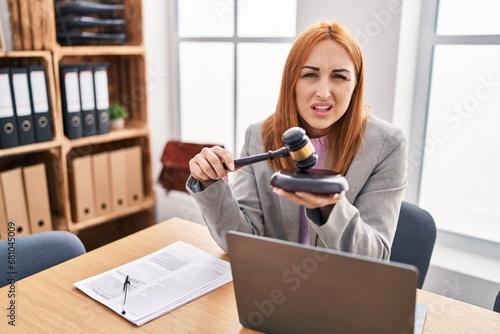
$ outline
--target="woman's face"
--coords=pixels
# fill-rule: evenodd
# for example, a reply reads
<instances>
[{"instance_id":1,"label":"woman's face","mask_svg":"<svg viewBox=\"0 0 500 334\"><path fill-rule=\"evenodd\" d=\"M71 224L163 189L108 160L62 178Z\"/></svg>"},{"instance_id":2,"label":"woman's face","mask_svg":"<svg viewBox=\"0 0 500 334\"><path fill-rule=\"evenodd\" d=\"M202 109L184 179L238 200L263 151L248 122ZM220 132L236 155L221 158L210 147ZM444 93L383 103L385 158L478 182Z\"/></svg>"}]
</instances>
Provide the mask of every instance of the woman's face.
<instances>
[{"instance_id":1,"label":"woman's face","mask_svg":"<svg viewBox=\"0 0 500 334\"><path fill-rule=\"evenodd\" d=\"M347 110L356 84L356 78L354 70L354 65L345 49L336 42L329 40L323 40L313 47L304 64L300 72L299 78L295 87L296 101L298 108L298 112L305 123L304 126L307 133L310 137L319 137L327 134L329 129L336 121L342 117Z\"/></svg>"}]
</instances>

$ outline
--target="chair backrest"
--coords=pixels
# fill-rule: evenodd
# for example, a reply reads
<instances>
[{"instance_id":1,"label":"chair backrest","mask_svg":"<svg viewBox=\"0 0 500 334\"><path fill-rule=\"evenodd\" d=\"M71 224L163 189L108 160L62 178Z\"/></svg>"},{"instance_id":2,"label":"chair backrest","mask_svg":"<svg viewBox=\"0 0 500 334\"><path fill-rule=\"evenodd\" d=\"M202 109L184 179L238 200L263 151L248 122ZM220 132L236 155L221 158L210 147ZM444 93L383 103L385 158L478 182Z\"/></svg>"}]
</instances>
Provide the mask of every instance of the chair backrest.
<instances>
[{"instance_id":1,"label":"chair backrest","mask_svg":"<svg viewBox=\"0 0 500 334\"><path fill-rule=\"evenodd\" d=\"M500 291L499 291L496 297L493 309L495 312L499 312L500 314Z\"/></svg>"},{"instance_id":2,"label":"chair backrest","mask_svg":"<svg viewBox=\"0 0 500 334\"><path fill-rule=\"evenodd\" d=\"M86 253L85 247L79 238L75 235L67 231L48 231L23 236L16 238L12 241L4 240L0 242L0 287L10 284L10 276L9 272L15 272L15 280L17 281L63 262L85 253ZM10 270L8 259L13 259L12 264L14 267Z\"/></svg>"},{"instance_id":3,"label":"chair backrest","mask_svg":"<svg viewBox=\"0 0 500 334\"><path fill-rule=\"evenodd\" d=\"M436 228L435 221L429 213L416 205L403 201L401 207L397 228L391 251L390 261L414 265L419 269L419 288L422 288L429 266L436 238Z\"/></svg>"}]
</instances>

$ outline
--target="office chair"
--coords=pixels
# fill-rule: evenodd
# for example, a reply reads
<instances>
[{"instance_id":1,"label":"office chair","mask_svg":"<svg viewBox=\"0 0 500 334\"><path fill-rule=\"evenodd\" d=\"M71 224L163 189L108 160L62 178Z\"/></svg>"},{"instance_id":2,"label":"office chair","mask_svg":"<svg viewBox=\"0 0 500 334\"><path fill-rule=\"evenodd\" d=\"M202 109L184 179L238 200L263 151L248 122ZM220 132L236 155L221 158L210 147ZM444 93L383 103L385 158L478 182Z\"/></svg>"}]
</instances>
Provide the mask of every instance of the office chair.
<instances>
[{"instance_id":1,"label":"office chair","mask_svg":"<svg viewBox=\"0 0 500 334\"><path fill-rule=\"evenodd\" d=\"M426 211L419 207L410 203L402 201L402 203L395 236L391 250L390 261L413 265L417 267L419 271L419 277L418 288L422 288L428 269L437 234L435 222L431 215Z\"/></svg>"},{"instance_id":2,"label":"office chair","mask_svg":"<svg viewBox=\"0 0 500 334\"><path fill-rule=\"evenodd\" d=\"M12 243L7 240L0 241L0 287L10 284L10 272L14 272L15 280L17 281L68 260L80 255L86 253L85 247L79 238L75 235L67 231L48 231L22 236L15 239L15 243ZM8 262L9 256L12 263ZM9 265L13 265L12 269Z\"/></svg>"},{"instance_id":3,"label":"office chair","mask_svg":"<svg viewBox=\"0 0 500 334\"><path fill-rule=\"evenodd\" d=\"M498 312L500 313L500 291L499 291L496 297L494 304L493 311Z\"/></svg>"}]
</instances>

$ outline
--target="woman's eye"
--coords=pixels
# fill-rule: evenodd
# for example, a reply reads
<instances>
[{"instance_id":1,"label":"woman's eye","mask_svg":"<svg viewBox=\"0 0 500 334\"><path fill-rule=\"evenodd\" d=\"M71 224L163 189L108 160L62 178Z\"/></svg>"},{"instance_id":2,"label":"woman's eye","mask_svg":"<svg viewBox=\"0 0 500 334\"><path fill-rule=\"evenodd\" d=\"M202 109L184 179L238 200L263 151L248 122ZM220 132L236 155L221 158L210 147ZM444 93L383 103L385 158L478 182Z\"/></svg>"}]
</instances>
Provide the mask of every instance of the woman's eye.
<instances>
[{"instance_id":1,"label":"woman's eye","mask_svg":"<svg viewBox=\"0 0 500 334\"><path fill-rule=\"evenodd\" d=\"M333 78L336 79L347 80L347 77L344 76L339 74L337 74L333 75Z\"/></svg>"},{"instance_id":2,"label":"woman's eye","mask_svg":"<svg viewBox=\"0 0 500 334\"><path fill-rule=\"evenodd\" d=\"M305 73L301 76L304 77L315 77L316 75L315 73L309 72L310 73Z\"/></svg>"}]
</instances>

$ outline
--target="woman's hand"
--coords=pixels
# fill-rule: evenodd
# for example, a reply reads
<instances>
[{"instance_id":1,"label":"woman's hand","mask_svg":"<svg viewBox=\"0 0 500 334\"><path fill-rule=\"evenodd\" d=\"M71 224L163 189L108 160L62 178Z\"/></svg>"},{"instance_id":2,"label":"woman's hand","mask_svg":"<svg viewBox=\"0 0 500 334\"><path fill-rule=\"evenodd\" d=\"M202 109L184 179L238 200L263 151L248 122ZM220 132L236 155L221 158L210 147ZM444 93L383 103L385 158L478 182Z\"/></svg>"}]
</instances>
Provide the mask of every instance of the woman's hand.
<instances>
[{"instance_id":1,"label":"woman's hand","mask_svg":"<svg viewBox=\"0 0 500 334\"><path fill-rule=\"evenodd\" d=\"M223 148L219 146L214 146L210 148L206 147L202 149L202 151L193 157L189 162L190 173L193 177L201 182L203 188L205 188L209 185L222 178L226 182L228 182L227 173L234 170L234 160L231 154ZM224 167L224 163L227 166L228 170Z\"/></svg>"},{"instance_id":2,"label":"woman's hand","mask_svg":"<svg viewBox=\"0 0 500 334\"><path fill-rule=\"evenodd\" d=\"M316 194L304 192L288 192L280 188L274 187L273 192L299 205L302 205L310 209L320 208L330 206L335 204L342 199L345 194L345 191L335 194Z\"/></svg>"}]
</instances>

